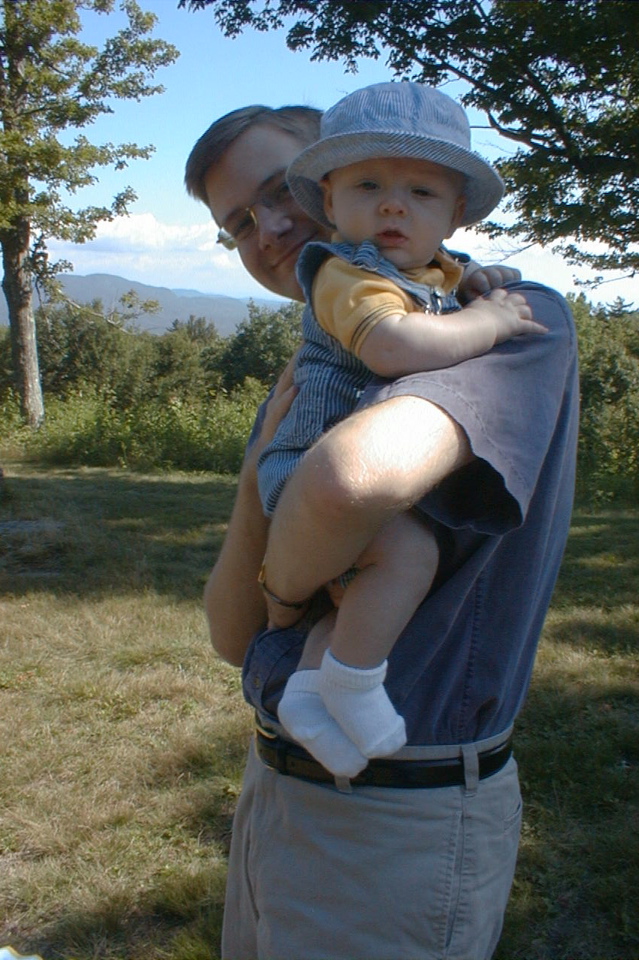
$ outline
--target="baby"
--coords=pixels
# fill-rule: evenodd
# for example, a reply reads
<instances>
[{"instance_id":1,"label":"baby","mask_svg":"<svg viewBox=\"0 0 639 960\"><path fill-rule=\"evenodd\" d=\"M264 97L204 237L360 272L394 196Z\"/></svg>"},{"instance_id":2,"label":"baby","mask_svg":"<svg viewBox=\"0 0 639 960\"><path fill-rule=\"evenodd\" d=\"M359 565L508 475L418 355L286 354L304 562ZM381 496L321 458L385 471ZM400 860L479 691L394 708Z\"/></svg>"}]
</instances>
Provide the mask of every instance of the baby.
<instances>
[{"instance_id":1,"label":"baby","mask_svg":"<svg viewBox=\"0 0 639 960\"><path fill-rule=\"evenodd\" d=\"M375 375L390 379L464 362L515 336L546 333L546 328L535 322L523 296L500 289L462 309L454 296L464 269L441 245L459 227L478 222L494 209L504 193L498 172L470 149L470 130L464 110L444 93L417 83L380 83L345 97L323 116L320 138L292 162L287 175L295 199L308 214L336 230L332 243L309 243L298 261L298 278L308 300L303 322L304 342L297 361L295 379L300 391L258 464L260 494L266 514L271 515L288 477L307 449L331 426L352 412L363 390ZM286 731L336 776L354 777L371 758L395 754L406 742L405 724L384 690L387 660L395 641L432 586L440 557L437 539L416 508L389 521L359 557L355 568L327 589L337 609L311 629L297 672L291 676L279 706L279 718ZM269 590L267 573L263 568L260 582L271 599L286 606L304 607L280 600Z\"/></svg>"}]
</instances>

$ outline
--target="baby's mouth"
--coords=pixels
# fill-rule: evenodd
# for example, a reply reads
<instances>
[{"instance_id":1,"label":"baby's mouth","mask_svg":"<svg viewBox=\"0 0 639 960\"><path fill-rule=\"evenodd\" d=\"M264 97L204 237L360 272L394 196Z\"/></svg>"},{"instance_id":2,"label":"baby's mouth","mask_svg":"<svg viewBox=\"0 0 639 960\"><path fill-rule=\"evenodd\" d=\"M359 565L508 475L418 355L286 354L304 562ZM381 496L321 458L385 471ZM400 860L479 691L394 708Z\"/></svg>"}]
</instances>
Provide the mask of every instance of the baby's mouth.
<instances>
[{"instance_id":1,"label":"baby's mouth","mask_svg":"<svg viewBox=\"0 0 639 960\"><path fill-rule=\"evenodd\" d=\"M404 241L408 238L401 231L390 228L379 232L377 235L378 239L385 242L395 242Z\"/></svg>"}]
</instances>

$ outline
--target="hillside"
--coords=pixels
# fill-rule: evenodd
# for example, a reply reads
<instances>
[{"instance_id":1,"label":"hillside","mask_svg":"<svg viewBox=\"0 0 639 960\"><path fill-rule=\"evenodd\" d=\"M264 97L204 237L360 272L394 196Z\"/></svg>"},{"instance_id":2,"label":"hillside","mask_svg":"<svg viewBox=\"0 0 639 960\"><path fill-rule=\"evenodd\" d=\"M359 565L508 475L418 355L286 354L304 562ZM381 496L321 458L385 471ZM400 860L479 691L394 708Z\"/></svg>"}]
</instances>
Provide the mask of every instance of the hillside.
<instances>
[{"instance_id":1,"label":"hillside","mask_svg":"<svg viewBox=\"0 0 639 960\"><path fill-rule=\"evenodd\" d=\"M160 303L159 313L141 318L135 322L138 328L160 334L170 327L175 320L186 321L192 315L214 323L219 333L224 336L234 333L238 324L247 317L249 300L232 298L221 295L208 295L194 290L171 290L167 288L151 286L113 275L99 274L80 276L73 274L64 274L59 278L66 293L70 299L78 303L89 303L97 299L102 301L105 311L113 310L122 295L132 290L143 300L153 299ZM4 296L0 296L0 324L8 325L7 305ZM276 309L283 302L273 299L255 300L256 304Z\"/></svg>"}]
</instances>

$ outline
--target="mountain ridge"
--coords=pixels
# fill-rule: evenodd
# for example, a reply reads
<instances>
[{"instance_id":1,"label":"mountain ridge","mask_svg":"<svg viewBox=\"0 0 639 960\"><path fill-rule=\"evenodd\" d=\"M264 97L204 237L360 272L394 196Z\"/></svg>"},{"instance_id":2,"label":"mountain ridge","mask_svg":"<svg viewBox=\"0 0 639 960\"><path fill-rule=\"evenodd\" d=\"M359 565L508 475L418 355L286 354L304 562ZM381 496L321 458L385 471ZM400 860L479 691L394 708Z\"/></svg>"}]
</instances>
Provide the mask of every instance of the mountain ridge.
<instances>
[{"instance_id":1,"label":"mountain ridge","mask_svg":"<svg viewBox=\"0 0 639 960\"><path fill-rule=\"evenodd\" d=\"M205 318L209 322L213 322L220 336L228 336L234 333L239 323L248 317L248 305L251 300L257 305L277 310L285 301L275 299L237 298L216 294L207 294L191 289L173 289L146 284L109 274L92 274L83 276L74 274L62 274L58 276L65 295L78 304L88 304L96 300L101 300L105 312L116 308L121 297L133 290L141 300L157 300L161 306L158 312L137 318L135 324L137 329L158 334L165 332L176 321L185 322L192 316ZM0 299L0 325L8 325L8 311L6 301L3 295Z\"/></svg>"}]
</instances>

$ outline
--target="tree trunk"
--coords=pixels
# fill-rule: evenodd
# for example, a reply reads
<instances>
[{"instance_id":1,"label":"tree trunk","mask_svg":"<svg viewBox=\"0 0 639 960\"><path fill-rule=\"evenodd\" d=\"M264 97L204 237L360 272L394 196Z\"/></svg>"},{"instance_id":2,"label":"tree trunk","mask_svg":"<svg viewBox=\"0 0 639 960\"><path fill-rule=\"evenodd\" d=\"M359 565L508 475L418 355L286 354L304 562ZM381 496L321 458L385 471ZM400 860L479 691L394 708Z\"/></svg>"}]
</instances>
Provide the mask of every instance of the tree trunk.
<instances>
[{"instance_id":1,"label":"tree trunk","mask_svg":"<svg viewBox=\"0 0 639 960\"><path fill-rule=\"evenodd\" d=\"M8 307L10 327L13 368L16 386L20 398L22 413L27 423L34 428L40 426L44 419L44 406L40 380L35 325L32 302L32 279L28 261L29 249L30 226L27 218L20 218L15 228L2 231L0 237L2 247L4 274L2 284Z\"/></svg>"}]
</instances>

